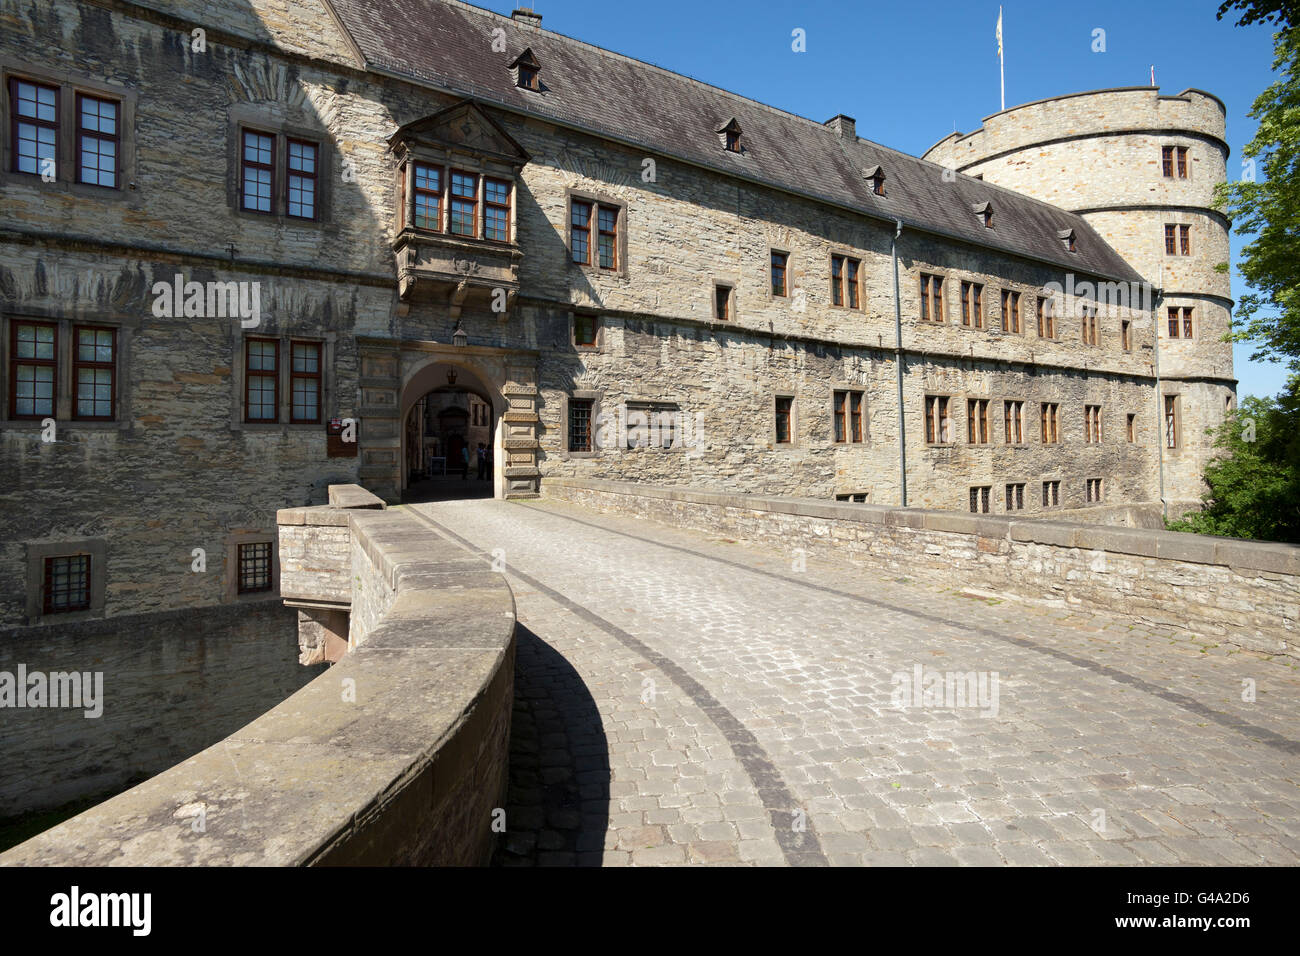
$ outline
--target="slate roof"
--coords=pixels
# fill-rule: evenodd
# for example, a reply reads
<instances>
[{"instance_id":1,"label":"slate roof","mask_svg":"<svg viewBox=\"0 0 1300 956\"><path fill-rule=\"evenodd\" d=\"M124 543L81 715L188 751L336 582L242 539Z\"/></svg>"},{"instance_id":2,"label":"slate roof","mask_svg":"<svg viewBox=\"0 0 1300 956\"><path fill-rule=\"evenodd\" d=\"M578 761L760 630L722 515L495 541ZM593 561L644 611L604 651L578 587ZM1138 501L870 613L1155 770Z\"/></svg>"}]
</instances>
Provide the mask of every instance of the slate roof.
<instances>
[{"instance_id":1,"label":"slate roof","mask_svg":"<svg viewBox=\"0 0 1300 956\"><path fill-rule=\"evenodd\" d=\"M845 141L829 127L670 71L455 0L326 0L372 71L398 75L460 95L644 148L648 154L673 157L887 220L901 219L906 226L1056 264L1069 271L1123 281L1141 281L1141 276L1080 217L1039 200L956 173L956 182L943 182L944 167L865 140ZM529 47L540 65L541 92L517 89L508 64ZM743 131L743 153L724 150L716 131L734 116ZM886 173L886 196L875 196L862 172L879 164ZM988 229L971 209L990 201L995 208L995 229ZM1078 251L1071 255L1057 236L1066 229L1075 230ZM506 51L492 51L492 30L505 30Z\"/></svg>"}]
</instances>

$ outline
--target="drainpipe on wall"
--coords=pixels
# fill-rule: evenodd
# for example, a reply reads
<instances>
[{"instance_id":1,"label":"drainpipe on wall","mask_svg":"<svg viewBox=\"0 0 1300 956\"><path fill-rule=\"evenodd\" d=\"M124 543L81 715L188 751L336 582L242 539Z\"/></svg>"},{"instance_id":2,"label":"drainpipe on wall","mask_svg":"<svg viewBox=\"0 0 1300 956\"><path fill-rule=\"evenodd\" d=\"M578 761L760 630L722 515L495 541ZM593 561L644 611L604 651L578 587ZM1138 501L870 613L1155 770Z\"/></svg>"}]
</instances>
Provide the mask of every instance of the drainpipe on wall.
<instances>
[{"instance_id":1,"label":"drainpipe on wall","mask_svg":"<svg viewBox=\"0 0 1300 956\"><path fill-rule=\"evenodd\" d=\"M903 223L900 218L896 223L896 230L891 242L891 254L893 269L894 302L896 326L896 361L900 479L900 507L907 507L908 501L906 471L903 352L897 242L903 228Z\"/></svg>"},{"instance_id":2,"label":"drainpipe on wall","mask_svg":"<svg viewBox=\"0 0 1300 956\"><path fill-rule=\"evenodd\" d=\"M1160 286L1153 291L1153 310L1155 393L1155 400L1157 411L1157 441L1159 456L1159 492L1163 520L1167 521L1168 515L1167 502L1165 498L1164 463L1165 435L1164 430L1165 426L1160 373L1160 310L1163 299L1163 264L1161 264L1159 278Z\"/></svg>"}]
</instances>

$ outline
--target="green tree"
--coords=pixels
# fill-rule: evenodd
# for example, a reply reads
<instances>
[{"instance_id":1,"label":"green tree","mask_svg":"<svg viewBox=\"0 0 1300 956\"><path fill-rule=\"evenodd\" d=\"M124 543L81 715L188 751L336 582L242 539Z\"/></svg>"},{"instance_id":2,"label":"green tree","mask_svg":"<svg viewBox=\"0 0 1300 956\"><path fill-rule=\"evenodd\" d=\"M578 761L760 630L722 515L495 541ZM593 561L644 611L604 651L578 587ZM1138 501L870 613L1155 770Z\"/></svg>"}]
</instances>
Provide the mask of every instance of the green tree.
<instances>
[{"instance_id":1,"label":"green tree","mask_svg":"<svg viewBox=\"0 0 1300 956\"><path fill-rule=\"evenodd\" d=\"M1228 11L1236 10L1242 13L1237 25L1246 26L1255 23L1270 23L1275 22L1284 27L1290 26L1296 11L1296 0L1226 0L1221 5L1216 17L1221 20Z\"/></svg>"},{"instance_id":2,"label":"green tree","mask_svg":"<svg viewBox=\"0 0 1300 956\"><path fill-rule=\"evenodd\" d=\"M1203 509L1168 525L1170 530L1243 538L1300 543L1300 376L1292 376L1285 391L1275 398L1249 398L1214 431L1217 454L1207 465L1204 477L1211 490L1203 497Z\"/></svg>"}]
</instances>

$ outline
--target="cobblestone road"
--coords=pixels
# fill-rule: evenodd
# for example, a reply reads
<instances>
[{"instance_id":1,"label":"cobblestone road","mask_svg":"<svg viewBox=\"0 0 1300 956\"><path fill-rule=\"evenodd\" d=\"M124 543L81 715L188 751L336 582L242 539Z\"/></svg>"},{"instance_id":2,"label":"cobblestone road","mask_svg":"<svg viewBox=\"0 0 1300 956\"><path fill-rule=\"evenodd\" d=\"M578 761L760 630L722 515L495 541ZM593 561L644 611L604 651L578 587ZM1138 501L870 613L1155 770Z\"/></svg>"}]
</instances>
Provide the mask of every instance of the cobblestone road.
<instances>
[{"instance_id":1,"label":"cobblestone road","mask_svg":"<svg viewBox=\"0 0 1300 956\"><path fill-rule=\"evenodd\" d=\"M414 510L505 567L516 596L521 627L506 833L496 859L503 865L789 864L806 865L1294 864L1300 860L1300 693L1298 672L1286 663L1129 623L1117 616L999 604L876 577L861 569L776 553L737 542L550 502L509 503L491 500L417 505ZM948 675L974 675L969 696L927 699L926 690Z\"/></svg>"}]
</instances>

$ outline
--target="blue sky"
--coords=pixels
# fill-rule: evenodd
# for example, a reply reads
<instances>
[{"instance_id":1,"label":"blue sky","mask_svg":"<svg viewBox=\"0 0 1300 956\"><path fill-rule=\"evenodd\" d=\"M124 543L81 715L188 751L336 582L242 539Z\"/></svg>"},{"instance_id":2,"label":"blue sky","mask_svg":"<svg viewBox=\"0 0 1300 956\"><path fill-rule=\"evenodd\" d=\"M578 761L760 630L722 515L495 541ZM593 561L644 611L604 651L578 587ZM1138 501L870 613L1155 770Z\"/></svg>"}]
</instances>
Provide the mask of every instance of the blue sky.
<instances>
[{"instance_id":1,"label":"blue sky","mask_svg":"<svg viewBox=\"0 0 1300 956\"><path fill-rule=\"evenodd\" d=\"M1000 107L995 29L999 5L981 0L913 0L903 3L867 3L857 0L783 3L770 0L643 0L531 0L547 27L820 121L842 112L857 118L859 136L917 155L955 128L969 132ZM1197 86L1219 96L1228 106L1229 176L1240 177L1242 151L1257 126L1246 114L1256 96L1273 80L1271 31L1267 26L1234 27L1235 18L1216 21L1217 0L1083 0L1078 2L1003 2L1007 106L1081 90L1147 84L1154 63L1157 83L1166 94ZM1250 362L1251 346L1237 345L1235 358L1240 394L1274 395L1286 380L1283 365ZM1243 284L1235 269L1243 239L1233 235L1233 296L1240 296ZM792 52L790 35L796 27L806 31L806 53ZM1106 52L1092 52L1094 29L1105 30ZM506 15L520 3L476 1Z\"/></svg>"}]
</instances>

